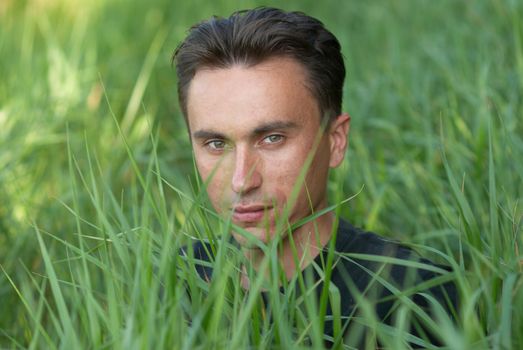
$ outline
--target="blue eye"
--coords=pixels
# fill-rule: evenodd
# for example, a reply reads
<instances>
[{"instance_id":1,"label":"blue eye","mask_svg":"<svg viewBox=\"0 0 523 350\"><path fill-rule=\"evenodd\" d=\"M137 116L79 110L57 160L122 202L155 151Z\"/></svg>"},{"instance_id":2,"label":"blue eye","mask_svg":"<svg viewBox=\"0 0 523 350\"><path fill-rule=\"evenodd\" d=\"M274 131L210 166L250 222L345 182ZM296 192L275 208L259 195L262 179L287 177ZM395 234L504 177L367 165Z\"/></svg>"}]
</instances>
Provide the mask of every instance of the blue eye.
<instances>
[{"instance_id":1,"label":"blue eye","mask_svg":"<svg viewBox=\"0 0 523 350\"><path fill-rule=\"evenodd\" d=\"M284 138L284 136L282 135L277 134L273 134L268 136L263 139L263 142L269 144L273 144L281 142Z\"/></svg>"},{"instance_id":2,"label":"blue eye","mask_svg":"<svg viewBox=\"0 0 523 350\"><path fill-rule=\"evenodd\" d=\"M227 145L225 141L221 140L211 140L207 142L206 141L205 146L206 146L212 150L215 151L219 151L223 150L227 148Z\"/></svg>"}]
</instances>

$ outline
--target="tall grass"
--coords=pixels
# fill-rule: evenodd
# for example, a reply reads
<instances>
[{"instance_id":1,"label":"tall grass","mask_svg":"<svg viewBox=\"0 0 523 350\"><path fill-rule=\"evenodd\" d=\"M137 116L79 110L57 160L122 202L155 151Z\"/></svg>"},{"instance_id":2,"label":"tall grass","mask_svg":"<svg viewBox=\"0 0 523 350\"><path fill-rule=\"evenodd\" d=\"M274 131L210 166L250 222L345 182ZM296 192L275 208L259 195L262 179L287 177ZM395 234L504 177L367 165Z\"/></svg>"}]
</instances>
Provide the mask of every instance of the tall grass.
<instances>
[{"instance_id":1,"label":"tall grass","mask_svg":"<svg viewBox=\"0 0 523 350\"><path fill-rule=\"evenodd\" d=\"M269 283L254 273L249 294L239 284L241 256L229 241L231 224L216 217L207 202L203 185L196 176L184 124L176 102L175 77L168 58L190 25L213 14L228 15L232 10L260 5L257 1L180 3L169 1L1 1L0 7L0 348L282 348L323 347L323 302L308 294L307 275L288 282L286 294L279 293L278 267L272 257L263 263L273 277ZM523 161L522 91L523 81L523 7L518 1L404 1L388 2L287 2L286 9L300 9L321 19L341 39L348 70L344 107L352 116L349 151L345 165L333 172L329 185L331 203L338 203L363 189L355 198L337 208L339 215L364 228L410 243L421 255L451 267L463 301L455 323L439 313L431 326L447 347L457 349L484 348L507 349L523 347L522 233ZM211 241L216 259L211 263L220 276L205 284L194 271L194 256L181 257L179 247L190 245L196 239ZM408 337L377 322L369 302L361 297L360 312L350 324L371 324L374 336L390 348L404 348ZM417 306L405 304L394 326L403 330ZM339 341L344 321L334 314L335 341ZM267 316L261 290L271 302L271 314ZM331 301L337 298L335 289L329 290ZM412 340L426 346L422 339Z\"/></svg>"}]
</instances>

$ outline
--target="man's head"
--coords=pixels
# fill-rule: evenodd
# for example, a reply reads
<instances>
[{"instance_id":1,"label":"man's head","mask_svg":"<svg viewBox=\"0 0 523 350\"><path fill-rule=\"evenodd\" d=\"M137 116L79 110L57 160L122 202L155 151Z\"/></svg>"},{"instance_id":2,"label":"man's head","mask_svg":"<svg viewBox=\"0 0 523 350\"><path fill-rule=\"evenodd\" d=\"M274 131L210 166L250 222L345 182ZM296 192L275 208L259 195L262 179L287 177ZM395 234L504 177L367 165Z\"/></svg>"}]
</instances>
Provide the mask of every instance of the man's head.
<instances>
[{"instance_id":1,"label":"man's head","mask_svg":"<svg viewBox=\"0 0 523 350\"><path fill-rule=\"evenodd\" d=\"M270 58L277 57L291 58L302 64L305 69L307 86L318 103L323 117L333 118L341 114L342 94L345 75L345 68L339 42L333 34L325 28L321 22L300 12L286 12L273 8L259 8L251 10L236 12L228 18L212 18L192 27L187 37L178 47L173 57L178 77L178 90L180 106L186 119L189 86L196 72L203 68L226 68L238 65L250 67Z\"/></svg>"},{"instance_id":2,"label":"man's head","mask_svg":"<svg viewBox=\"0 0 523 350\"><path fill-rule=\"evenodd\" d=\"M229 19L212 19L193 27L187 38L177 49L174 59L177 67L180 103L188 125L198 170L203 179L208 181L207 191L214 207L219 213L232 214L233 221L261 240L266 242L275 235L275 220L286 212L289 222L295 222L326 206L326 186L329 168L339 165L344 156L350 117L341 114L342 87L345 71L337 40L320 22L300 13L288 13L273 9L262 8L233 14ZM241 243L246 242L240 235L234 236Z\"/></svg>"}]
</instances>

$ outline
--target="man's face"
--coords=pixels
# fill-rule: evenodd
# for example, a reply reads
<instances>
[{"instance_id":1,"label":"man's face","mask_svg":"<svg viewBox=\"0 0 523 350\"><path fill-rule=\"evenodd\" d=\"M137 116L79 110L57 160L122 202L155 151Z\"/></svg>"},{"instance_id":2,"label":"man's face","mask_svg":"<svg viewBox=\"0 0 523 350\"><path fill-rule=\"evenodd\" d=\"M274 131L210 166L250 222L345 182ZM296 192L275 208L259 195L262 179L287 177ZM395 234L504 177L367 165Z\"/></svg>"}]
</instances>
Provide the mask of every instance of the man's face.
<instances>
[{"instance_id":1,"label":"man's face","mask_svg":"<svg viewBox=\"0 0 523 350\"><path fill-rule=\"evenodd\" d=\"M276 220L281 216L297 185L299 192L293 206L289 205L287 220L292 223L326 206L326 188L329 166L338 166L344 155L334 145L330 129L337 126L337 121L333 122L324 135L320 135L321 119L318 103L306 85L305 71L301 64L289 58L274 58L251 67L238 65L228 68L202 69L197 72L190 85L188 92L187 111L193 149L198 170L202 178L208 182L207 192L216 211L224 216L231 215L232 221L266 244L274 236ZM300 173L310 154L314 156L304 180L300 181ZM249 245L244 237L235 232L234 237L241 245ZM346 137L348 119L344 131Z\"/></svg>"}]
</instances>

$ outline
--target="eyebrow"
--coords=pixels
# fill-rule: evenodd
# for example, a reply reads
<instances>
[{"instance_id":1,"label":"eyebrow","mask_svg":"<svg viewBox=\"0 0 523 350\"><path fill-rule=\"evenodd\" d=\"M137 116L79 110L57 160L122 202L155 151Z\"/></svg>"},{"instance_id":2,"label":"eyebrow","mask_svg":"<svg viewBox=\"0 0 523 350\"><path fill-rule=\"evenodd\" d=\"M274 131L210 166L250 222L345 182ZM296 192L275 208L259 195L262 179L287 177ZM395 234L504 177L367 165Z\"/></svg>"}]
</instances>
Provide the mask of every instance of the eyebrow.
<instances>
[{"instance_id":1,"label":"eyebrow","mask_svg":"<svg viewBox=\"0 0 523 350\"><path fill-rule=\"evenodd\" d=\"M294 122L276 121L263 124L253 129L250 136L258 136L272 131L279 130L284 130L295 129L300 126ZM227 137L222 133L212 130L204 130L195 131L191 136L196 139L226 139Z\"/></svg>"},{"instance_id":2,"label":"eyebrow","mask_svg":"<svg viewBox=\"0 0 523 350\"><path fill-rule=\"evenodd\" d=\"M266 133L277 130L283 130L294 129L298 128L298 124L294 122L276 121L275 122L271 122L264 124L261 125L255 128L252 133L254 135L258 135Z\"/></svg>"},{"instance_id":3,"label":"eyebrow","mask_svg":"<svg viewBox=\"0 0 523 350\"><path fill-rule=\"evenodd\" d=\"M221 133L215 131L209 130L198 130L192 134L192 137L196 139L224 139L227 137Z\"/></svg>"}]
</instances>

